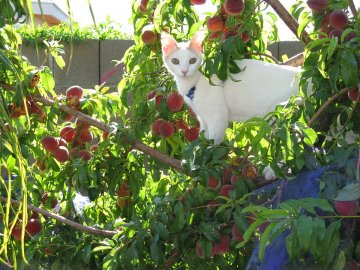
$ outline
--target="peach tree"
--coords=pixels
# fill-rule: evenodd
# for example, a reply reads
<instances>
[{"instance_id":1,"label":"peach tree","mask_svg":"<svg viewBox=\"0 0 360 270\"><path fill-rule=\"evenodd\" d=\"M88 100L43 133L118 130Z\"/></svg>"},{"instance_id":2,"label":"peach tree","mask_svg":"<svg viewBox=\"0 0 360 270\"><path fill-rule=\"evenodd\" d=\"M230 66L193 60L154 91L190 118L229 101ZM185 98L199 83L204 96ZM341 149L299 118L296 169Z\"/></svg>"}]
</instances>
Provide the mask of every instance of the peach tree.
<instances>
[{"instance_id":1,"label":"peach tree","mask_svg":"<svg viewBox=\"0 0 360 270\"><path fill-rule=\"evenodd\" d=\"M358 13L352 1L319 0L297 1L289 14L279 1L235 0L212 0L217 10L200 18L194 6L203 4L205 0L150 0L132 1L135 42L122 59L127 69L115 92L105 84L88 89L73 85L62 96L54 91L56 83L49 67L36 67L21 55L21 40L13 25L21 22L26 14L31 16L31 9L22 1L6 0L0 12L1 176L0 194L1 236L0 262L21 269L29 267L60 269L64 267L94 269L178 269L245 269L256 246L259 263L264 258L267 247L282 233L287 232L286 245L290 266L303 265L339 269L356 269L360 256L357 212L360 197L358 152L359 146L359 48L360 22ZM277 17L282 18L305 45L302 76L299 95L292 97L286 106L280 106L264 117L229 125L225 141L219 145L208 142L200 131L196 117L177 94L175 82L162 65L160 35L162 31L170 32L177 40L187 39L200 30L205 31L203 73L209 78L215 74L221 79L231 79L231 74L241 72L234 61L248 57L276 62L267 49L268 44L277 40L277 31L274 23ZM283 184L274 189L261 189L278 183L265 182L260 173L267 164L272 165L278 177L284 179L282 183L289 182L302 171L313 171L326 166L326 172L318 176L319 190L316 197L281 200ZM47 42L46 52L52 55L59 66L63 67L61 43ZM344 139L349 131L358 136L354 143ZM311 81L312 93L306 92ZM270 5L278 14L268 11Z\"/></svg>"}]
</instances>

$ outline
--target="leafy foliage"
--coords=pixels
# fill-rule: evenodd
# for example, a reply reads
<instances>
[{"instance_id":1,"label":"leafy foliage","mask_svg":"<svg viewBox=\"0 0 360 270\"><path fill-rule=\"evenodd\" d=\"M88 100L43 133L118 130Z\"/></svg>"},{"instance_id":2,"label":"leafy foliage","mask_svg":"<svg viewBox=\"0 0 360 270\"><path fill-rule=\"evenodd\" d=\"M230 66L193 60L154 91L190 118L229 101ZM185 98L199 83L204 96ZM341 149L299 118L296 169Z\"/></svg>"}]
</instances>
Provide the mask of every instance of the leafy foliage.
<instances>
[{"instance_id":1,"label":"leafy foliage","mask_svg":"<svg viewBox=\"0 0 360 270\"><path fill-rule=\"evenodd\" d=\"M190 141L185 132L198 126L197 120L185 106L179 111L173 112L167 107L166 96L177 89L173 79L162 66L159 33L168 31L178 39L189 38L205 24L207 18L199 19L190 0L144 1L133 3L133 20L135 32L135 45L129 49L123 59L126 69L124 78L118 83L118 93L110 93L106 85L96 86L92 89L81 89L79 96L58 96L53 91L55 83L49 67L34 67L20 55L21 38L11 23L18 21L17 15L30 12L18 1L5 1L12 12L0 13L0 88L1 92L0 113L0 157L2 169L0 189L0 229L3 233L0 260L21 269L28 268L26 261L32 268L127 269L245 269L254 246L259 245L259 260L263 259L268 246L280 234L287 233L286 244L291 266L301 265L343 269L347 260L359 258L359 240L357 220L352 216L340 215L334 201L359 201L359 182L358 143L350 143L342 138L348 130L358 134L358 103L343 98L333 101L314 127L308 125L309 121L335 93L359 83L359 17L352 17L340 40L318 31L324 13L311 13L301 0L292 8L295 18L301 18L301 27L314 26L311 36L315 38L306 46L300 93L263 118L254 118L242 123L234 123L228 128L225 141L217 146L208 141L202 135ZM245 8L239 16L229 16L225 23L227 34L211 40L208 32L204 44L205 60L201 70L207 76L217 75L222 79L231 79L231 73L241 72L233 62L244 57L262 58L269 40L276 39L276 33L264 30L265 21L274 21L274 14L262 12L267 8L261 1L245 0ZM259 194L257 188L258 173L270 163L278 175L288 181L303 170L315 170L325 166L332 166L321 177L318 198L279 200L282 188ZM62 161L54 151L47 151L43 142L44 136L54 136L59 145L64 127L75 132L72 138L54 148L70 152L68 158ZM77 224L70 226L61 221L27 211L29 204L54 212ZM61 104L93 118L91 127L84 127L83 118L70 119ZM172 125L174 132L170 137L155 132L153 123L160 119ZM154 158L160 152L181 161L181 170L172 168ZM49 51L62 64L61 45L47 41ZM38 219L42 225L41 232L30 234L27 226L29 218ZM112 237L86 231L79 225L113 231ZM155 41L146 45L141 35L146 28L154 31ZM346 2L330 1L329 10L348 7ZM88 196L89 202L81 209L77 208L80 194ZM52 107L39 103L39 95L53 99ZM101 130L95 127L95 119L110 124ZM348 31L354 31L358 36L346 42L345 38ZM216 14L221 15L223 0L213 0L218 7ZM153 156L143 155L144 146L150 147ZM90 159L79 156L80 151L89 151ZM72 33L58 38L64 40L75 37ZM34 39L45 36L40 28ZM18 200L19 205L11 204L10 198ZM55 197L59 205L53 208L52 201ZM59 29L49 29L55 36ZM243 38L243 32L250 36L249 40ZM307 91L311 79L312 93ZM320 40L314 37L325 34Z\"/></svg>"}]
</instances>

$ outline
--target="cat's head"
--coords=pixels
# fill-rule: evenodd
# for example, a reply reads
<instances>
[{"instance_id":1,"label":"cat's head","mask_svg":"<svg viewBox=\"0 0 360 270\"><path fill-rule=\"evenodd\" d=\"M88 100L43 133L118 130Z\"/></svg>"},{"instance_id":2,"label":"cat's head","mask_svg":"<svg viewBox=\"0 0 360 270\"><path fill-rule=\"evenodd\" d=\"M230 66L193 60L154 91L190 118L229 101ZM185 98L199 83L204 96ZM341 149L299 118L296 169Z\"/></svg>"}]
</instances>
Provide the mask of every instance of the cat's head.
<instances>
[{"instance_id":1,"label":"cat's head","mask_svg":"<svg viewBox=\"0 0 360 270\"><path fill-rule=\"evenodd\" d=\"M203 34L199 33L193 36L191 40L186 42L177 42L172 36L165 32L163 32L161 36L161 41L163 57L164 64L170 73L177 77L184 77L182 78L190 77L198 71L203 59L202 48Z\"/></svg>"}]
</instances>

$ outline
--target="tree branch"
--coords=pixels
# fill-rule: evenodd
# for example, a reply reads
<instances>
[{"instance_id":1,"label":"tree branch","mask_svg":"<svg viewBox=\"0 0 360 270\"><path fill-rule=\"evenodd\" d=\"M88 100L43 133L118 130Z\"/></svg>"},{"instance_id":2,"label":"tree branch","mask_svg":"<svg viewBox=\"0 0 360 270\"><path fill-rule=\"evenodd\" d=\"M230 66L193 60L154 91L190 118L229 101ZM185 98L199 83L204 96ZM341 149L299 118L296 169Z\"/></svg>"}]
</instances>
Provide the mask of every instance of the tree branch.
<instances>
[{"instance_id":1,"label":"tree branch","mask_svg":"<svg viewBox=\"0 0 360 270\"><path fill-rule=\"evenodd\" d=\"M325 102L313 116L313 117L309 120L308 125L310 128L313 124L318 118L331 104L333 102L339 97L347 93L348 89L349 88L344 88L339 92L334 95Z\"/></svg>"},{"instance_id":2,"label":"tree branch","mask_svg":"<svg viewBox=\"0 0 360 270\"><path fill-rule=\"evenodd\" d=\"M41 208L36 207L28 204L27 207L30 210L34 212L40 213L44 216L45 216L58 220L58 221L66 224L80 231L95 235L99 235L107 237L111 237L118 233L117 231L113 231L97 229L92 227L85 226L83 225L67 219L64 217L47 211ZM17 200L11 199L11 204L17 206L21 205L19 204L21 203ZM7 202L7 198L2 196L0 196L0 201L5 202Z\"/></svg>"},{"instance_id":3,"label":"tree branch","mask_svg":"<svg viewBox=\"0 0 360 270\"><path fill-rule=\"evenodd\" d=\"M182 167L180 161L167 155L156 150L142 143L137 140L130 142L124 137L122 138L136 149L150 156L167 165L180 172L182 172ZM59 109L69 114L76 116L80 121L91 125L98 128L103 131L109 132L110 133L114 131L112 127L79 111L73 109L60 103L58 103ZM33 100L41 103L47 106L53 106L55 103L55 101L49 99L41 96L33 96Z\"/></svg>"},{"instance_id":4,"label":"tree branch","mask_svg":"<svg viewBox=\"0 0 360 270\"><path fill-rule=\"evenodd\" d=\"M310 36L308 34L305 30L302 32L300 37L298 37L297 31L299 27L298 23L295 19L278 0L263 0L266 2L270 5L289 28L303 43L308 44L311 40Z\"/></svg>"},{"instance_id":5,"label":"tree branch","mask_svg":"<svg viewBox=\"0 0 360 270\"><path fill-rule=\"evenodd\" d=\"M358 13L358 10L357 10L355 5L353 1L354 0L348 0L349 6L350 9L354 17L356 17Z\"/></svg>"},{"instance_id":6,"label":"tree branch","mask_svg":"<svg viewBox=\"0 0 360 270\"><path fill-rule=\"evenodd\" d=\"M298 54L288 59L287 61L283 62L283 65L293 66L294 67L301 66L304 62L304 55L305 54L302 53Z\"/></svg>"}]
</instances>

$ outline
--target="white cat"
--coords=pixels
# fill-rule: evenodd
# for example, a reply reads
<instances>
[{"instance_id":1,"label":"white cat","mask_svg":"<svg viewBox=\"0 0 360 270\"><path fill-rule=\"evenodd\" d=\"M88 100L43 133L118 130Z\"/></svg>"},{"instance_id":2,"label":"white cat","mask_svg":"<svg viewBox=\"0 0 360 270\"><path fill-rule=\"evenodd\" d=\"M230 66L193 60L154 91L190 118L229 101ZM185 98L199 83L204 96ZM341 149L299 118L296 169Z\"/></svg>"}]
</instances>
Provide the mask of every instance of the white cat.
<instances>
[{"instance_id":1,"label":"white cat","mask_svg":"<svg viewBox=\"0 0 360 270\"><path fill-rule=\"evenodd\" d=\"M194 35L190 41L186 42L178 42L170 35L164 32L161 37L163 60L168 71L173 75L177 85L178 90L181 94L186 102L196 114L200 124L200 129L204 131L206 139L213 139L215 144L219 143L223 140L228 123L228 121L244 121L255 116L261 117L273 110L280 103L287 101L291 95L297 94L298 90L298 81L297 76L301 71L301 69L293 67L279 65L257 60L247 59L236 62L242 71L240 73L231 75L234 80L230 79L223 82L216 78L212 78L212 82L217 85L211 85L208 78L201 74L199 68L202 63L203 58L202 49L202 35Z\"/></svg>"}]
</instances>

